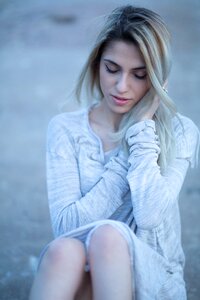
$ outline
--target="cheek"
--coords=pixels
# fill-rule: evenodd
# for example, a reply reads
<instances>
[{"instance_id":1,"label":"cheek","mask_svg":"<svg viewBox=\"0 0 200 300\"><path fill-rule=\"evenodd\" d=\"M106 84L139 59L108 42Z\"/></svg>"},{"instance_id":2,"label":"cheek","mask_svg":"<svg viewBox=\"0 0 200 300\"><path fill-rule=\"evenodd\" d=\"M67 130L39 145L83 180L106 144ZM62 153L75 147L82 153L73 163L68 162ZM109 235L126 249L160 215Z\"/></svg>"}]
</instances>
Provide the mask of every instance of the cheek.
<instances>
[{"instance_id":1,"label":"cheek","mask_svg":"<svg viewBox=\"0 0 200 300\"><path fill-rule=\"evenodd\" d=\"M105 86L104 77L100 76L100 87L103 94L105 94L106 87Z\"/></svg>"},{"instance_id":2,"label":"cheek","mask_svg":"<svg viewBox=\"0 0 200 300\"><path fill-rule=\"evenodd\" d=\"M103 94L105 94L111 85L109 76L108 75L106 71L105 70L101 70L100 68L100 72L99 76L100 75L99 77L101 90L102 90Z\"/></svg>"},{"instance_id":3,"label":"cheek","mask_svg":"<svg viewBox=\"0 0 200 300\"><path fill-rule=\"evenodd\" d=\"M138 96L141 98L148 92L150 88L150 84L149 81L144 81L146 82L141 82L139 87L138 90Z\"/></svg>"}]
</instances>

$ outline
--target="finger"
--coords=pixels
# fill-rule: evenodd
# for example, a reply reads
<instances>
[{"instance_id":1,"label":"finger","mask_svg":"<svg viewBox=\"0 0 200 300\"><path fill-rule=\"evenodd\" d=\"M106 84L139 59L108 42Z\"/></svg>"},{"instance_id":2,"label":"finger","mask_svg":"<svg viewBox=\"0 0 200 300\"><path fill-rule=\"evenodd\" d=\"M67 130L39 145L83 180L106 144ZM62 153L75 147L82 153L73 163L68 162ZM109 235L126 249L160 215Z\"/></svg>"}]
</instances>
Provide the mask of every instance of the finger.
<instances>
[{"instance_id":1,"label":"finger","mask_svg":"<svg viewBox=\"0 0 200 300\"><path fill-rule=\"evenodd\" d=\"M153 116L154 114L158 108L160 103L160 97L157 95L156 94L153 100L152 107Z\"/></svg>"},{"instance_id":2,"label":"finger","mask_svg":"<svg viewBox=\"0 0 200 300\"><path fill-rule=\"evenodd\" d=\"M167 89L168 85L168 79L166 79L163 85L163 88Z\"/></svg>"},{"instance_id":3,"label":"finger","mask_svg":"<svg viewBox=\"0 0 200 300\"><path fill-rule=\"evenodd\" d=\"M153 104L158 105L159 105L160 101L160 97L157 95L155 95L153 100Z\"/></svg>"},{"instance_id":4,"label":"finger","mask_svg":"<svg viewBox=\"0 0 200 300\"><path fill-rule=\"evenodd\" d=\"M166 80L163 85L162 87L165 92L168 93L168 88L167 90L168 84L168 80Z\"/></svg>"}]
</instances>

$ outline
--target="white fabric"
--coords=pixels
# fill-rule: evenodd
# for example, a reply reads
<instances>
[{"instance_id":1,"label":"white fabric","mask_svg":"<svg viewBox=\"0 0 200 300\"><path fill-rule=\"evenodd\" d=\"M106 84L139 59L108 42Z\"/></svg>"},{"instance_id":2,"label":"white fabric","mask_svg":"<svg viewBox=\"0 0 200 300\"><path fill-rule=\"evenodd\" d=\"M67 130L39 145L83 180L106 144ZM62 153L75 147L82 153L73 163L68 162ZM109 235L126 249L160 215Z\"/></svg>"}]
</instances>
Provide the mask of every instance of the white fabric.
<instances>
[{"instance_id":1,"label":"white fabric","mask_svg":"<svg viewBox=\"0 0 200 300\"><path fill-rule=\"evenodd\" d=\"M160 299L171 299L182 300L186 299L185 288L183 277L184 257L181 245L178 198L189 164L194 164L199 141L199 131L191 120L180 115L181 123L176 116L173 120L173 126L175 133L177 148L176 158L162 176L157 161L160 150L155 128L155 124L153 120L142 121L130 127L125 136L130 147L130 154L127 161L125 154L119 147L105 154L100 140L92 130L88 120L88 108L77 112L63 113L53 118L49 125L47 140L47 177L49 204L53 230L56 237L67 236L78 238L85 243L87 249L92 232L99 226L106 224L113 226L123 235L129 245L131 261L134 275L133 286L137 300Z\"/></svg>"}]
</instances>

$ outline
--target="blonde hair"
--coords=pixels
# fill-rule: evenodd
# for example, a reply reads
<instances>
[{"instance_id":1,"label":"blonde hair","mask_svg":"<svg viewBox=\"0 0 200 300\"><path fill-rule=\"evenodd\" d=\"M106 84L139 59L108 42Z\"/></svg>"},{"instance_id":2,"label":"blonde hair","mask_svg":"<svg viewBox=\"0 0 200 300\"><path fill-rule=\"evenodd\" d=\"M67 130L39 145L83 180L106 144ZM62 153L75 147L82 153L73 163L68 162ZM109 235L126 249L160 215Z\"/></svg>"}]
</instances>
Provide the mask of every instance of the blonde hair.
<instances>
[{"instance_id":1,"label":"blonde hair","mask_svg":"<svg viewBox=\"0 0 200 300\"><path fill-rule=\"evenodd\" d=\"M115 40L121 40L133 43L138 46L144 59L146 66L148 76L152 87L148 96L152 98L157 94L160 99L160 104L158 109L155 114L154 118L157 132L159 138L161 151L159 156L158 163L163 171L175 153L175 144L171 124L172 118L176 112L175 104L163 88L164 85L167 80L171 68L170 35L164 23L158 14L148 9L127 5L115 9L108 17L100 33L84 67L80 75L76 88L76 94L79 101L84 82L86 84L91 96L99 101L103 98L99 80L99 65L102 54L109 43ZM123 116L118 132L114 134L113 138L126 144L124 138L127 129L136 122L137 111L141 105L144 105L145 101L140 101L132 110Z\"/></svg>"}]
</instances>

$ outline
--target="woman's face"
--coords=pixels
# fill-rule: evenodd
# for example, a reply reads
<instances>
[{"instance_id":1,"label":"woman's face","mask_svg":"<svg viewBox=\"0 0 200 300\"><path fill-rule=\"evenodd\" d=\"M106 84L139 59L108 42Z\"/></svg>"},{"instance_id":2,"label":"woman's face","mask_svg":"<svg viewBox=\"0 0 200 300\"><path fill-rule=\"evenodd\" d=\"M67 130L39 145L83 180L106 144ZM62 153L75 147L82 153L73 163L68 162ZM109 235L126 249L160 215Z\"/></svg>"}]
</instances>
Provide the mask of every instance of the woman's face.
<instances>
[{"instance_id":1,"label":"woman's face","mask_svg":"<svg viewBox=\"0 0 200 300\"><path fill-rule=\"evenodd\" d=\"M104 96L103 100L102 105L106 106L106 108L115 113L120 114L126 113L132 109L138 101L140 101L150 88L150 83L147 74L145 63L140 51L137 46L130 42L120 41L122 40L112 41L105 49L101 57L100 64L100 84L102 92Z\"/></svg>"}]
</instances>

